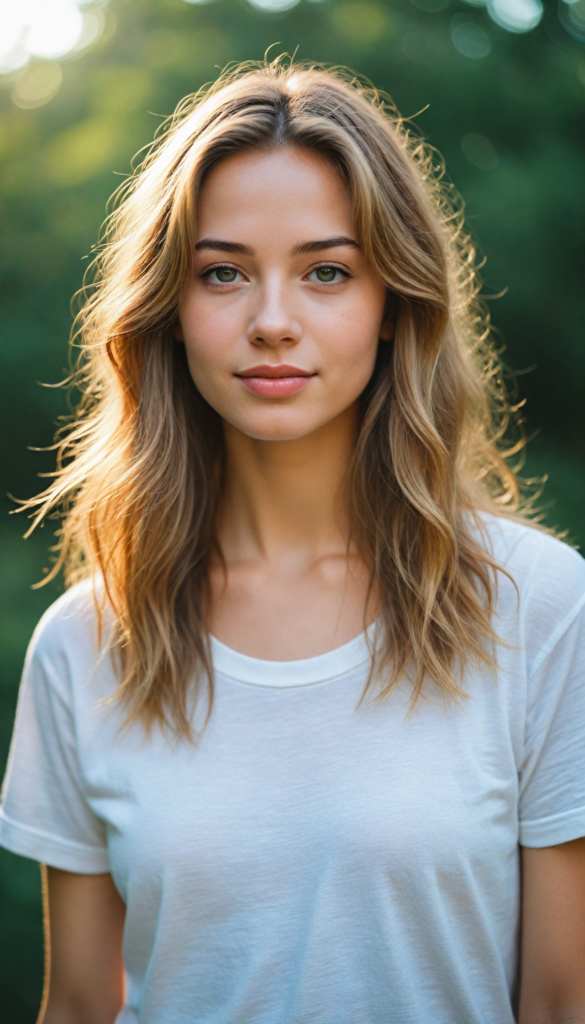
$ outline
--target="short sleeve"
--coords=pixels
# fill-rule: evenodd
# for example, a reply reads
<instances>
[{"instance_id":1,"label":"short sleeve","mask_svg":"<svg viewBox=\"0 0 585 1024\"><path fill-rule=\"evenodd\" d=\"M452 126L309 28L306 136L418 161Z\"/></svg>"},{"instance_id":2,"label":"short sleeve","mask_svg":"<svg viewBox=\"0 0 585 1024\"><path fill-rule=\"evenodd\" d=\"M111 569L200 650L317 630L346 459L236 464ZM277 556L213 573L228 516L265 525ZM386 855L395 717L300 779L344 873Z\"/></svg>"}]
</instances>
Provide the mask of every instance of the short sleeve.
<instances>
[{"instance_id":1,"label":"short sleeve","mask_svg":"<svg viewBox=\"0 0 585 1024\"><path fill-rule=\"evenodd\" d=\"M64 653L53 650L44 640L45 631L42 620L28 651L19 697L16 721L0 809L0 844L13 852L71 872L89 874L109 871L105 827L92 811L85 799L76 743L75 717L71 697L72 688L71 665Z\"/></svg>"},{"instance_id":2,"label":"short sleeve","mask_svg":"<svg viewBox=\"0 0 585 1024\"><path fill-rule=\"evenodd\" d=\"M585 836L585 596L577 604L556 627L534 662L529 682L524 756L520 771L520 844L529 847L542 847L555 845Z\"/></svg>"}]
</instances>

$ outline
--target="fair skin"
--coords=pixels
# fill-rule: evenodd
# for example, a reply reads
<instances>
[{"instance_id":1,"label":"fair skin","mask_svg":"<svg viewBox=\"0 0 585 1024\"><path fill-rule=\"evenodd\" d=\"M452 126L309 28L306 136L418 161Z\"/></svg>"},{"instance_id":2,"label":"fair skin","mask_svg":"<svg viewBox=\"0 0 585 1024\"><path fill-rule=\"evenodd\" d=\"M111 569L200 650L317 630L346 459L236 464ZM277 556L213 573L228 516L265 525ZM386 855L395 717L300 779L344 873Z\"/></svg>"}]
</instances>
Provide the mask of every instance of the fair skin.
<instances>
[{"instance_id":1,"label":"fair skin","mask_svg":"<svg viewBox=\"0 0 585 1024\"><path fill-rule=\"evenodd\" d=\"M226 448L226 485L217 529L228 567L226 588L220 566L211 574L216 596L210 618L210 630L228 645L255 657L287 660L320 654L353 639L363 628L367 573L356 552L347 553L347 529L341 492L357 430L357 401L372 375L380 338L391 339L392 323L383 321L387 290L367 264L355 240L350 202L341 181L330 167L310 154L278 152L267 154L248 153L224 161L209 177L202 191L195 276L180 306L180 328L193 378L204 397L223 417ZM272 368L289 365L311 374L297 393L285 397L251 393L240 373L267 364ZM246 252L232 252L216 247L222 242L245 246ZM221 276L234 279L220 284Z\"/></svg>"},{"instance_id":2,"label":"fair skin","mask_svg":"<svg viewBox=\"0 0 585 1024\"><path fill-rule=\"evenodd\" d=\"M368 575L357 551L348 546L343 487L357 428L357 402L372 373L378 345L392 338L393 324L385 315L386 290L366 263L355 240L349 198L335 172L317 156L294 150L234 155L212 170L204 185L200 201L195 274L182 299L177 336L185 344L190 370L201 393L223 418L226 452L226 482L217 528L228 571L212 566L213 601L209 621L210 631L230 646L254 657L283 660L314 656L340 645L357 635L376 615L375 598L365 610ZM585 838L546 849L522 849L522 969L519 1024L585 1024ZM123 1002L121 941L125 909L109 875L83 876L48 868L47 877L51 953L46 1008L38 1021L47 1024L111 1024ZM285 365L294 376L266 383L264 375Z\"/></svg>"}]
</instances>

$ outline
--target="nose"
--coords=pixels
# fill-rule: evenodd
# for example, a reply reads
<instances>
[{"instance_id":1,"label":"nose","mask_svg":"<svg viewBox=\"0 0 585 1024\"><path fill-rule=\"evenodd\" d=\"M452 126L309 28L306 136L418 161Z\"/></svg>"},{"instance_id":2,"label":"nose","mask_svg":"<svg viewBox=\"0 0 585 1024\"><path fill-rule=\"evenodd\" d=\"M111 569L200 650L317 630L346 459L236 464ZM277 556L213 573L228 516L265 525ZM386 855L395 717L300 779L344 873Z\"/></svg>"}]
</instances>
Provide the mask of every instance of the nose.
<instances>
[{"instance_id":1,"label":"nose","mask_svg":"<svg viewBox=\"0 0 585 1024\"><path fill-rule=\"evenodd\" d=\"M285 281L275 273L257 290L255 297L255 304L248 327L247 338L253 345L276 347L281 344L289 346L298 343L301 337L301 327L294 309L293 297Z\"/></svg>"}]
</instances>

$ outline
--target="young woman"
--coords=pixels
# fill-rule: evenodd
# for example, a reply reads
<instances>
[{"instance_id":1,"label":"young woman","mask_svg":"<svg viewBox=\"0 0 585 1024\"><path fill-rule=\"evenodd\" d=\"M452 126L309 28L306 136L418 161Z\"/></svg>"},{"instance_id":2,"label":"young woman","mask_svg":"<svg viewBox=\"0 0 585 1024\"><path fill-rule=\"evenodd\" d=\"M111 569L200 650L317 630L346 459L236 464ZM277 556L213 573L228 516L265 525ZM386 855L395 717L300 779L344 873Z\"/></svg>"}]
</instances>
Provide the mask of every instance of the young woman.
<instances>
[{"instance_id":1,"label":"young woman","mask_svg":"<svg viewBox=\"0 0 585 1024\"><path fill-rule=\"evenodd\" d=\"M515 480L496 448L505 409L476 285L471 244L439 185L433 159L373 93L330 72L279 63L237 72L182 106L121 198L80 321L84 402L61 455L58 477L40 501L39 516L66 503L60 550L70 587L41 620L27 659L1 818L1 843L46 865L47 933L51 940L44 1024L390 1024L546 1024L585 1021L585 810L584 562L574 551L514 513Z\"/></svg>"}]
</instances>

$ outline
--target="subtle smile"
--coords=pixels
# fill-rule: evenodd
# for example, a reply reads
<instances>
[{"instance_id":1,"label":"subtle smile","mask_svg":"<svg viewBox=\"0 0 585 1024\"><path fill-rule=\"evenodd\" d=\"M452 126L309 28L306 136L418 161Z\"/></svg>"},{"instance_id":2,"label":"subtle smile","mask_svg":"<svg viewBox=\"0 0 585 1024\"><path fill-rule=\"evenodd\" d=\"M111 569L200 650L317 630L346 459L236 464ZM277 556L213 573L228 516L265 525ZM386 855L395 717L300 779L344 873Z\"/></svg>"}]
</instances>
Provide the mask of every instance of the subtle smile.
<instances>
[{"instance_id":1,"label":"subtle smile","mask_svg":"<svg viewBox=\"0 0 585 1024\"><path fill-rule=\"evenodd\" d=\"M236 374L246 388L253 393L265 397L287 397L296 393L308 384L315 374L297 367L283 364L277 366L265 364L244 370Z\"/></svg>"}]
</instances>

